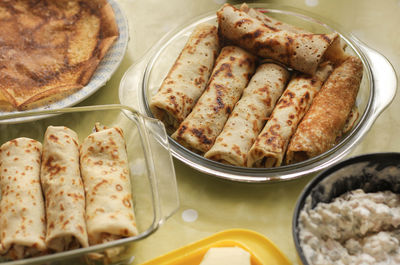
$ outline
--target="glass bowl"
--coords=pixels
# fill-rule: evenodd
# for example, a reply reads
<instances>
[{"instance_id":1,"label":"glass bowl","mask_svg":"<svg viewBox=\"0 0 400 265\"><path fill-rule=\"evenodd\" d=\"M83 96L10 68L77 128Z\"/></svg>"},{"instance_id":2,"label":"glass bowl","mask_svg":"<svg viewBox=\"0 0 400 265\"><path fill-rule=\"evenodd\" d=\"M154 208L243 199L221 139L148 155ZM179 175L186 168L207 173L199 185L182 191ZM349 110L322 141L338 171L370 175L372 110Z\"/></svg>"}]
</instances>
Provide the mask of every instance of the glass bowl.
<instances>
[{"instance_id":1,"label":"glass bowl","mask_svg":"<svg viewBox=\"0 0 400 265\"><path fill-rule=\"evenodd\" d=\"M0 118L4 124L0 124L0 144L18 137L28 137L43 142L44 134L48 126L65 126L75 131L78 135L80 142L92 132L96 122L109 127L118 126L123 130L127 149L132 187L132 193L138 231L138 235L84 248L15 261L8 262L0 259L1 264L119 264L129 264L134 257L133 246L135 242L150 235L171 216L176 212L179 206L179 201L174 168L167 137L164 126L160 121L142 115L128 107L120 105L104 105L102 106L74 107L56 110L34 111L5 115ZM47 117L42 119L19 124L8 124L7 121L12 121L17 118L39 117L43 115ZM114 249L118 249L118 256L107 255Z\"/></svg>"},{"instance_id":2,"label":"glass bowl","mask_svg":"<svg viewBox=\"0 0 400 265\"><path fill-rule=\"evenodd\" d=\"M323 33L338 32L347 46L346 51L359 57L362 61L364 68L364 72L360 89L356 101L360 116L351 130L334 147L322 154L307 160L294 164L286 165L274 168L248 168L228 165L207 159L185 148L170 137L171 151L173 156L196 170L225 179L242 182L267 182L293 179L325 168L342 159L352 148L358 144L380 114L391 102L395 95L397 84L396 75L392 66L386 58L360 41L350 34L343 31L340 26L316 15L298 9L270 4L257 4L249 4L249 6L267 12L270 16L303 28L312 32ZM165 36L137 62L128 69L120 83L119 96L120 102L125 105L131 106L149 117L153 116L149 107L149 99L157 91L172 65L182 49L193 29L200 23L207 22L217 25L216 11L196 18Z\"/></svg>"},{"instance_id":3,"label":"glass bowl","mask_svg":"<svg viewBox=\"0 0 400 265\"><path fill-rule=\"evenodd\" d=\"M357 189L361 189L365 192L375 192L389 190L400 195L400 153L374 153L354 157L343 161L329 168L322 172L316 177L304 188L297 201L293 215L292 228L292 233L300 264L309 265L300 242L299 233L300 232L299 223L300 214L303 209L313 209L319 202L328 203L335 198L349 191Z\"/></svg>"}]
</instances>

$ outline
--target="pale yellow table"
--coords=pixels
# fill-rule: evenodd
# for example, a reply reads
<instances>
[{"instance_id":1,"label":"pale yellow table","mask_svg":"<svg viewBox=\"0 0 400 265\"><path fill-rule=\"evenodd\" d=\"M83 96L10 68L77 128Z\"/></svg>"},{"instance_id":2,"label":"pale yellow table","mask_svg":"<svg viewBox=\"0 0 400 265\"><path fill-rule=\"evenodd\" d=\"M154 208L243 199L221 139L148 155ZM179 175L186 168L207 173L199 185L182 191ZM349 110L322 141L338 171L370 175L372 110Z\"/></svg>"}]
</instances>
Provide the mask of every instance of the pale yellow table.
<instances>
[{"instance_id":1,"label":"pale yellow table","mask_svg":"<svg viewBox=\"0 0 400 265\"><path fill-rule=\"evenodd\" d=\"M229 182L220 180L195 171L175 159L176 170L181 204L180 210L149 238L137 243L135 248L136 258L133 264L138 264L179 247L225 229L234 228L247 228L262 233L274 242L294 264L297 264L296 255L291 233L292 214L298 196L312 176L304 177L298 180L282 183L255 185ZM118 102L118 88L120 80L127 68L144 54L165 33L191 18L216 9L225 1L222 0L118 0L129 20L131 38L126 56L117 72L109 82L93 96L81 104L101 104ZM338 1L324 0L281 0L279 1L265 1L294 6L320 15L342 25L344 29L351 32L367 44L386 56L394 66L397 73L400 73L400 0L375 1L371 0L342 0ZM380 116L362 142L350 155L384 151L400 151L400 139L397 134L400 129L400 106L399 97L396 97L390 107ZM182 217L182 213L189 209L197 210L198 218L193 222L185 222Z\"/></svg>"},{"instance_id":2,"label":"pale yellow table","mask_svg":"<svg viewBox=\"0 0 400 265\"><path fill-rule=\"evenodd\" d=\"M298 196L303 188L313 176L308 176L289 182L256 185L228 182L198 172L175 160L181 206L178 212L150 237L136 244L134 251L136 256L133 264L139 264L179 247L225 229L234 228L247 228L262 233L275 243L293 263L297 265L296 254L291 233L292 214ZM116 73L107 84L92 96L78 105L106 104L118 103L118 89L121 78L130 65L139 59L163 35L187 20L218 8L225 1L221 0L118 0L129 21L131 39L126 56ZM280 0L276 2L301 8L328 18L340 24L370 46L382 53L391 61L399 74L400 72L400 0L375 1L371 0L336 0ZM384 151L400 151L400 140L398 136L400 128L400 104L398 96L390 106L378 119L363 141L350 155ZM185 222L181 214L189 208L198 212L198 218L192 222Z\"/></svg>"}]
</instances>

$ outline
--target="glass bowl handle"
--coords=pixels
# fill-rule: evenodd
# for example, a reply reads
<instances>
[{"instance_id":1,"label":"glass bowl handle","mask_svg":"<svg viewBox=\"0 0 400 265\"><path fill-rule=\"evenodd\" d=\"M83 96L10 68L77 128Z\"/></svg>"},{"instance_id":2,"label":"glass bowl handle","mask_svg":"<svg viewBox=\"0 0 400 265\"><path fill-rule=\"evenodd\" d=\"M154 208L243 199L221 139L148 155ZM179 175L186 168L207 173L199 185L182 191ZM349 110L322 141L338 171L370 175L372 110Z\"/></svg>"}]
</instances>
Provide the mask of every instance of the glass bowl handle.
<instances>
[{"instance_id":1,"label":"glass bowl handle","mask_svg":"<svg viewBox=\"0 0 400 265\"><path fill-rule=\"evenodd\" d=\"M372 82L373 82L376 99L373 103L373 121L381 114L383 110L387 108L393 100L396 94L397 88L397 76L393 66L385 56L375 50L370 48L364 43L355 37L354 39L357 43L366 56L370 64L370 68L373 74Z\"/></svg>"},{"instance_id":2,"label":"glass bowl handle","mask_svg":"<svg viewBox=\"0 0 400 265\"><path fill-rule=\"evenodd\" d=\"M139 113L146 115L146 112L144 108L145 104L144 105L142 94L143 92L141 88L143 84L143 78L148 58L147 59L147 54L140 59L132 65L131 65L122 78L119 89L119 99L120 103L126 106L130 106L135 108Z\"/></svg>"},{"instance_id":3,"label":"glass bowl handle","mask_svg":"<svg viewBox=\"0 0 400 265\"><path fill-rule=\"evenodd\" d=\"M153 194L155 209L155 222L158 226L162 224L178 210L179 206L179 200L178 191L174 166L170 150L167 134L163 123L159 120L147 117L139 114L138 118L141 120L144 142L147 147L146 149L147 161L153 161L152 165L150 165L150 176L154 194Z\"/></svg>"}]
</instances>

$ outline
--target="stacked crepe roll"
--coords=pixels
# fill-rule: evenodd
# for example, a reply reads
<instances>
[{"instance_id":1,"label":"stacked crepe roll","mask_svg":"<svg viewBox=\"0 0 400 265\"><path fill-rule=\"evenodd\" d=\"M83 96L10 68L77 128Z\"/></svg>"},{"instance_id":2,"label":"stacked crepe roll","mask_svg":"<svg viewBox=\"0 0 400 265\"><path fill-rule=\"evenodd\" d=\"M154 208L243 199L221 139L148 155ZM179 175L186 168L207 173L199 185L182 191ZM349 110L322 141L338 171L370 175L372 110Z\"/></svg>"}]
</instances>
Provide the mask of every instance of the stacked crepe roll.
<instances>
[{"instance_id":1,"label":"stacked crepe roll","mask_svg":"<svg viewBox=\"0 0 400 265\"><path fill-rule=\"evenodd\" d=\"M96 131L87 137L82 143L80 153L82 178L85 187L86 201L86 221L88 234L89 244L94 245L107 242L121 238L133 236L137 234L137 230L133 208L128 160L124 138L122 130L118 127L106 128L101 128L96 125Z\"/></svg>"},{"instance_id":2,"label":"stacked crepe roll","mask_svg":"<svg viewBox=\"0 0 400 265\"><path fill-rule=\"evenodd\" d=\"M45 132L40 176L45 202L46 218L47 222L46 245L50 249L58 252L88 246L87 234L85 220L85 195L79 167L79 146L77 134L69 128L61 126L49 126Z\"/></svg>"},{"instance_id":3,"label":"stacked crepe roll","mask_svg":"<svg viewBox=\"0 0 400 265\"><path fill-rule=\"evenodd\" d=\"M178 118L167 118L174 121L174 130L170 136L186 148L207 158L221 163L244 167L274 167L297 162L316 156L330 149L351 126L358 117L355 106L355 100L361 81L363 69L361 61L356 57L345 52L345 48L338 33L324 34L312 33L304 29L279 21L244 4L239 9L229 4L225 4L217 11L218 33L213 39L221 50L214 62L208 61L207 67L214 65L210 76L204 88L187 82L179 86L181 80L202 80L206 77L195 70L204 66L201 40L198 36L200 30L206 35L207 29L214 28L210 25L200 24L194 31L184 49L150 103L154 116L163 120L167 127L171 128L170 124L160 117L159 112L171 112L171 108L186 111ZM195 90L197 99L191 96L189 105L177 97L184 98ZM183 61L187 47L192 47L191 61ZM331 103L328 113L324 113L323 109L327 102ZM192 48L197 37L199 49ZM169 103L168 107L164 107L159 102ZM185 65L185 69L177 69L181 65Z\"/></svg>"},{"instance_id":4,"label":"stacked crepe roll","mask_svg":"<svg viewBox=\"0 0 400 265\"><path fill-rule=\"evenodd\" d=\"M44 201L40 181L40 171L42 147L41 143L32 139L26 138L18 138L3 144L0 148L0 186L1 190L0 213L0 253L8 258L15 259L19 259L29 256L39 255L46 250L45 237L46 239L46 222Z\"/></svg>"},{"instance_id":5,"label":"stacked crepe roll","mask_svg":"<svg viewBox=\"0 0 400 265\"><path fill-rule=\"evenodd\" d=\"M72 130L63 126L49 126L45 133L43 144L35 140L23 137L14 139L3 144L0 148L0 188L2 193L0 203L0 255L10 259L19 259L80 248L103 243L125 237L133 236L137 234L132 198L127 154L122 130L117 127L101 129L96 125L97 131L88 136L80 146L77 134Z\"/></svg>"},{"instance_id":6,"label":"stacked crepe roll","mask_svg":"<svg viewBox=\"0 0 400 265\"><path fill-rule=\"evenodd\" d=\"M266 63L261 65L257 68L256 72L245 89L241 98L238 102L233 110L222 131L218 136L215 143L207 153L205 153L205 157L219 162L242 166L246 166L247 155L252 144L265 124L267 118L272 111L278 98L279 98L283 91L289 78L289 71L283 67L273 63Z\"/></svg>"},{"instance_id":7,"label":"stacked crepe roll","mask_svg":"<svg viewBox=\"0 0 400 265\"><path fill-rule=\"evenodd\" d=\"M255 57L241 48L234 46L225 46L218 57L207 88L198 101L193 110L188 116L180 125L172 137L178 141L183 145L198 152L207 152L214 143L216 138L221 131L228 117L242 93L255 69Z\"/></svg>"},{"instance_id":8,"label":"stacked crepe roll","mask_svg":"<svg viewBox=\"0 0 400 265\"><path fill-rule=\"evenodd\" d=\"M276 167L281 165L288 144L291 137L296 129L298 124L309 108L314 97L317 93L325 80L330 74L332 70L332 66L328 64L321 66L314 75L296 74L290 81L286 89L276 105L267 123L264 127L249 151L247 162L247 166L252 167Z\"/></svg>"},{"instance_id":9,"label":"stacked crepe roll","mask_svg":"<svg viewBox=\"0 0 400 265\"><path fill-rule=\"evenodd\" d=\"M196 27L162 84L157 94L152 97L150 107L155 117L163 121L169 131L177 129L180 124L192 110L196 102L203 92L205 88L213 67L216 58L219 51L219 45L217 27L205 23Z\"/></svg>"}]
</instances>

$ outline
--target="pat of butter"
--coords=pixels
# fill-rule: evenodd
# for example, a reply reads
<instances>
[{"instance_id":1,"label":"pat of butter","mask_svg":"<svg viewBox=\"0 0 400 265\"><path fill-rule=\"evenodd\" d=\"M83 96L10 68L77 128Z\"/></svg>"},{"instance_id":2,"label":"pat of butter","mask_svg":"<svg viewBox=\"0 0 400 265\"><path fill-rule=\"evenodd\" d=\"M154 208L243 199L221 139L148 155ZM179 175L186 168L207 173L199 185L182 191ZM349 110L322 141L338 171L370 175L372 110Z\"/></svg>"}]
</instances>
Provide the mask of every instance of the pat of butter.
<instances>
[{"instance_id":1,"label":"pat of butter","mask_svg":"<svg viewBox=\"0 0 400 265\"><path fill-rule=\"evenodd\" d=\"M208 250L203 259L200 265L251 265L250 258L250 253L239 247L213 247Z\"/></svg>"}]
</instances>

